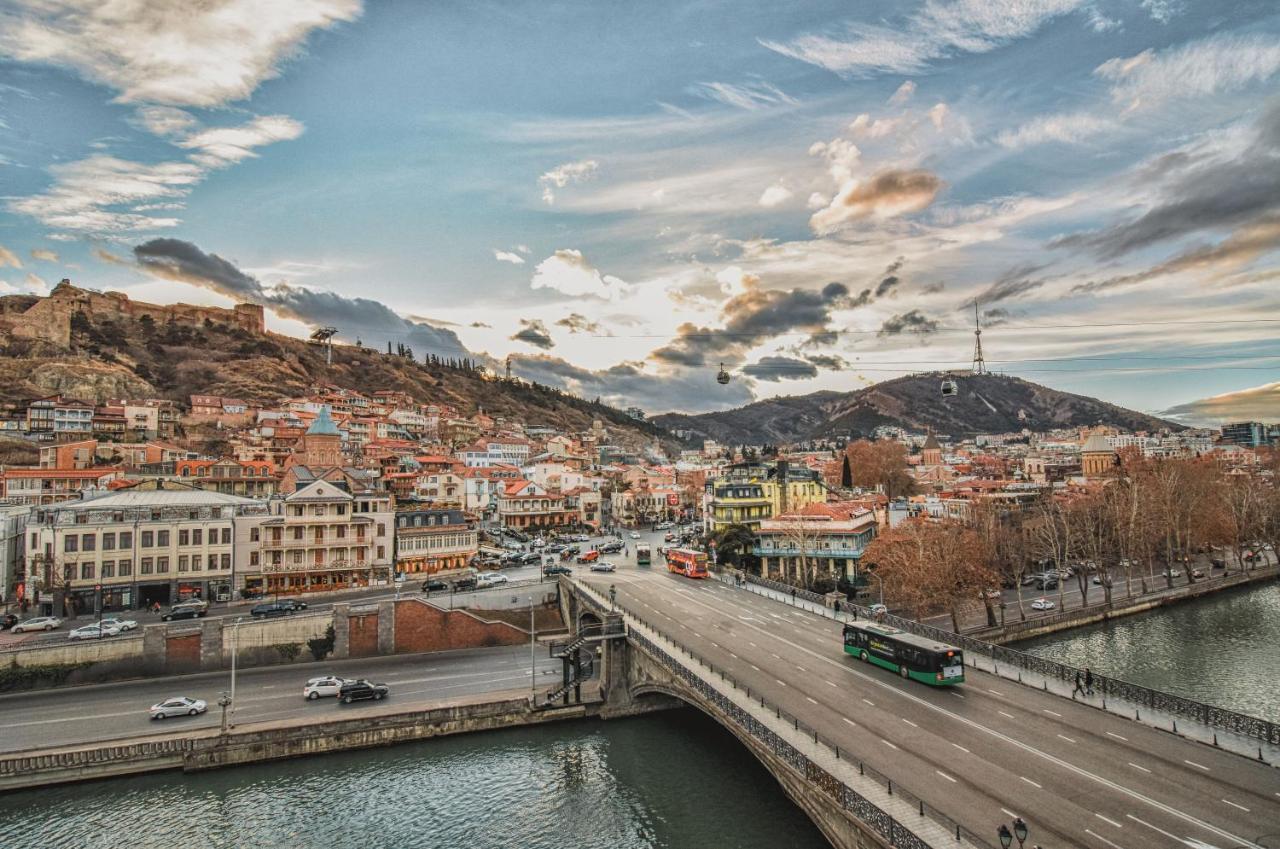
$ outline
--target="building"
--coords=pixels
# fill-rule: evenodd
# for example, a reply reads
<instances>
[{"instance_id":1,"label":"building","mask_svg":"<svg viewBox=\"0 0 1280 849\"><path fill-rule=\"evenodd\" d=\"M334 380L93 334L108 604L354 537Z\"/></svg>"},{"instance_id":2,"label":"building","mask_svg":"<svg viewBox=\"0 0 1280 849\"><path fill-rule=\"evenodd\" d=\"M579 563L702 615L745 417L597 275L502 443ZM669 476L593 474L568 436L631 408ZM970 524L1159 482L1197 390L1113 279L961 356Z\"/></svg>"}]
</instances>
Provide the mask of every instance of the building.
<instances>
[{"instance_id":1,"label":"building","mask_svg":"<svg viewBox=\"0 0 1280 849\"><path fill-rule=\"evenodd\" d=\"M925 466L942 466L943 460L942 447L932 432L929 432L922 446L920 458L921 464Z\"/></svg>"},{"instance_id":2,"label":"building","mask_svg":"<svg viewBox=\"0 0 1280 849\"><path fill-rule=\"evenodd\" d=\"M94 405L76 400L65 399L60 395L56 395L34 400L27 407L27 429L29 433L53 439L81 436L89 436L93 430Z\"/></svg>"},{"instance_id":3,"label":"building","mask_svg":"<svg viewBox=\"0 0 1280 849\"><path fill-rule=\"evenodd\" d=\"M274 464L267 460L197 460L184 459L175 461L175 474L181 481L202 489L253 498L268 498L276 493L279 481L275 473Z\"/></svg>"},{"instance_id":4,"label":"building","mask_svg":"<svg viewBox=\"0 0 1280 849\"><path fill-rule=\"evenodd\" d=\"M377 585L390 579L394 553L394 521L390 494L368 490L352 491L344 481L314 480L282 498L272 499L269 507L271 515L237 530L237 544L246 551L244 566L237 570L237 585L244 593L295 594Z\"/></svg>"},{"instance_id":5,"label":"building","mask_svg":"<svg viewBox=\"0 0 1280 849\"><path fill-rule=\"evenodd\" d=\"M1104 475L1116 465L1117 457L1115 450L1109 445L1104 435L1095 431L1087 439L1081 449L1081 470L1084 477L1089 478L1098 477Z\"/></svg>"},{"instance_id":6,"label":"building","mask_svg":"<svg viewBox=\"0 0 1280 849\"><path fill-rule=\"evenodd\" d=\"M157 481L109 494L34 510L27 524L27 559L28 595L34 602L36 593L55 615L74 615L100 609L108 611L145 607L153 603L169 604L183 598L229 599L231 594L236 521L266 514L266 505L253 500Z\"/></svg>"},{"instance_id":7,"label":"building","mask_svg":"<svg viewBox=\"0 0 1280 849\"><path fill-rule=\"evenodd\" d=\"M535 483L527 480L507 481L498 501L497 511L499 520L507 528L528 529L544 529L575 524L577 511L568 509L563 494L549 492Z\"/></svg>"},{"instance_id":8,"label":"building","mask_svg":"<svg viewBox=\"0 0 1280 849\"><path fill-rule=\"evenodd\" d=\"M1259 422L1237 422L1223 425L1221 429L1221 442L1246 447L1258 447L1267 443L1267 429L1265 425Z\"/></svg>"},{"instance_id":9,"label":"building","mask_svg":"<svg viewBox=\"0 0 1280 849\"><path fill-rule=\"evenodd\" d=\"M0 608L9 603L19 603L25 596L25 530L31 507L16 505L0 505Z\"/></svg>"},{"instance_id":10,"label":"building","mask_svg":"<svg viewBox=\"0 0 1280 849\"><path fill-rule=\"evenodd\" d=\"M744 525L754 532L759 529L761 521L773 515L773 501L765 492L763 484L756 482L714 484L705 511L707 530L712 534L733 525Z\"/></svg>"},{"instance_id":11,"label":"building","mask_svg":"<svg viewBox=\"0 0 1280 849\"><path fill-rule=\"evenodd\" d=\"M98 444L97 440L87 439L44 446L39 449L39 468L44 469L81 470L89 468L94 465Z\"/></svg>"},{"instance_id":12,"label":"building","mask_svg":"<svg viewBox=\"0 0 1280 849\"><path fill-rule=\"evenodd\" d=\"M877 525L875 514L864 506L851 503L809 504L803 509L761 521L754 553L761 558L762 574L790 582L807 584L818 578L856 583L859 563L867 546L875 536Z\"/></svg>"},{"instance_id":13,"label":"building","mask_svg":"<svg viewBox=\"0 0 1280 849\"><path fill-rule=\"evenodd\" d=\"M770 470L762 482L763 492L770 502L770 515L774 516L799 510L810 504L819 504L826 501L827 489L818 471L804 467L798 467L785 460L779 460L774 469Z\"/></svg>"},{"instance_id":14,"label":"building","mask_svg":"<svg viewBox=\"0 0 1280 849\"><path fill-rule=\"evenodd\" d=\"M478 552L478 536L475 526L469 523L461 509L403 509L395 513L395 553L396 571L413 576L422 576L465 569Z\"/></svg>"},{"instance_id":15,"label":"building","mask_svg":"<svg viewBox=\"0 0 1280 849\"><path fill-rule=\"evenodd\" d=\"M79 498L86 491L105 488L110 483L122 477L122 471L118 468L102 468L75 470L11 468L0 472L0 498L4 498L15 504L42 506Z\"/></svg>"}]
</instances>

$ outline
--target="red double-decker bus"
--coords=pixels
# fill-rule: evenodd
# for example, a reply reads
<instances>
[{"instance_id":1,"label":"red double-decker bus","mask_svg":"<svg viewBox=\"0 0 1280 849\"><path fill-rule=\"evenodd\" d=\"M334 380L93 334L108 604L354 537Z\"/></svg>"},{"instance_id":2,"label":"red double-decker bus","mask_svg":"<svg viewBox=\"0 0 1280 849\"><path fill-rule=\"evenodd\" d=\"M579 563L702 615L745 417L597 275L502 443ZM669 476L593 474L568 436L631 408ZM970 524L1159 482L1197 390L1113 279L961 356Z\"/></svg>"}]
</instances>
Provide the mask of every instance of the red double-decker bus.
<instances>
[{"instance_id":1,"label":"red double-decker bus","mask_svg":"<svg viewBox=\"0 0 1280 849\"><path fill-rule=\"evenodd\" d=\"M691 578L707 578L707 565L708 559L706 553L689 549L678 548L667 550L665 554L669 572L681 574Z\"/></svg>"}]
</instances>

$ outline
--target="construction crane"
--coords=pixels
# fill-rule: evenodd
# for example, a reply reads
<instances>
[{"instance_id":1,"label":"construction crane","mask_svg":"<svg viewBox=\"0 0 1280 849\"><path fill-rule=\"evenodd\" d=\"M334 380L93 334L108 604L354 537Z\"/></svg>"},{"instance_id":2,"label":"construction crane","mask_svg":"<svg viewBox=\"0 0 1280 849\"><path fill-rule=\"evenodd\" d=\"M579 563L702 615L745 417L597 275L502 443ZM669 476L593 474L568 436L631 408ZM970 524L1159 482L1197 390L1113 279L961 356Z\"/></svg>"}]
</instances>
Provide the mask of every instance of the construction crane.
<instances>
[{"instance_id":1,"label":"construction crane","mask_svg":"<svg viewBox=\"0 0 1280 849\"><path fill-rule=\"evenodd\" d=\"M326 353L326 366L332 365L332 340L339 330L334 327L327 326L315 329L310 337L310 341L324 346Z\"/></svg>"}]
</instances>

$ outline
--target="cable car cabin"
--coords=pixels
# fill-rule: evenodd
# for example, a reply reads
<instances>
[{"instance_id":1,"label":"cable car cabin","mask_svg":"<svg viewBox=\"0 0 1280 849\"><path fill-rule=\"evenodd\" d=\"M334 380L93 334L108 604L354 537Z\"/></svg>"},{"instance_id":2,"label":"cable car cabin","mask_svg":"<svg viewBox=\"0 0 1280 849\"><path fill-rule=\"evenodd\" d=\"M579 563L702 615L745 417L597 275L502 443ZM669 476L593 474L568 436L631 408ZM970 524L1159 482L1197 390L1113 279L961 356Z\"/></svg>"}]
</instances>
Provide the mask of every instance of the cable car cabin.
<instances>
[{"instance_id":1,"label":"cable car cabin","mask_svg":"<svg viewBox=\"0 0 1280 849\"><path fill-rule=\"evenodd\" d=\"M951 379L947 379L941 382L941 392L944 397L948 397L955 396L958 392L958 388L956 382Z\"/></svg>"},{"instance_id":2,"label":"cable car cabin","mask_svg":"<svg viewBox=\"0 0 1280 849\"><path fill-rule=\"evenodd\" d=\"M845 625L843 631L844 651L866 662L897 672L900 676L933 686L952 686L964 683L964 663L962 651L956 647L912 634L890 626L872 623L851 622Z\"/></svg>"},{"instance_id":3,"label":"cable car cabin","mask_svg":"<svg viewBox=\"0 0 1280 849\"><path fill-rule=\"evenodd\" d=\"M724 385L728 384L731 378L728 372L724 368L721 362L719 371L716 378L719 384Z\"/></svg>"}]
</instances>

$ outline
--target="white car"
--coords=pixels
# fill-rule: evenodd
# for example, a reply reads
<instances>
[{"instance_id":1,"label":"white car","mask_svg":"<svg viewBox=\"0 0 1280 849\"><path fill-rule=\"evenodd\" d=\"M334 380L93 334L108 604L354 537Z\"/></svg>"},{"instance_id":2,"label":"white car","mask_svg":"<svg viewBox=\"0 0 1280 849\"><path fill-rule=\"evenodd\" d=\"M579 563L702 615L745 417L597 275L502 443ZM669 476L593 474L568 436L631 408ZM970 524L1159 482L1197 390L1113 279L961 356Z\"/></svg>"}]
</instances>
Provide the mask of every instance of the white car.
<instances>
[{"instance_id":1,"label":"white car","mask_svg":"<svg viewBox=\"0 0 1280 849\"><path fill-rule=\"evenodd\" d=\"M478 588L491 587L509 583L509 579L507 575L496 573L488 573L480 575L476 584Z\"/></svg>"},{"instance_id":2,"label":"white car","mask_svg":"<svg viewBox=\"0 0 1280 849\"><path fill-rule=\"evenodd\" d=\"M104 626L109 624L118 628L123 632L135 630L138 626L138 622L134 620L124 619L117 617L111 617L100 620Z\"/></svg>"},{"instance_id":3,"label":"white car","mask_svg":"<svg viewBox=\"0 0 1280 849\"><path fill-rule=\"evenodd\" d=\"M888 613L888 609L886 605L879 603L870 605L869 611L874 615L885 615Z\"/></svg>"},{"instance_id":4,"label":"white car","mask_svg":"<svg viewBox=\"0 0 1280 849\"><path fill-rule=\"evenodd\" d=\"M321 697L335 697L339 695L339 691L346 679L331 675L311 678L307 682L303 690L304 698L311 700L315 700Z\"/></svg>"},{"instance_id":5,"label":"white car","mask_svg":"<svg viewBox=\"0 0 1280 849\"><path fill-rule=\"evenodd\" d=\"M68 635L69 640L98 639L104 637L118 636L122 629L105 621L101 625L94 623L72 630Z\"/></svg>"},{"instance_id":6,"label":"white car","mask_svg":"<svg viewBox=\"0 0 1280 849\"><path fill-rule=\"evenodd\" d=\"M1030 605L1033 610L1044 611L1055 609L1055 602L1042 597L1032 601Z\"/></svg>"},{"instance_id":7,"label":"white car","mask_svg":"<svg viewBox=\"0 0 1280 849\"><path fill-rule=\"evenodd\" d=\"M207 711L207 703L203 700L186 697L173 697L150 707L149 714L151 719L161 720L173 716L189 715L194 716Z\"/></svg>"},{"instance_id":8,"label":"white car","mask_svg":"<svg viewBox=\"0 0 1280 849\"><path fill-rule=\"evenodd\" d=\"M590 565L590 571L595 572L610 573L616 571L616 565L610 562L604 561L598 561Z\"/></svg>"},{"instance_id":9,"label":"white car","mask_svg":"<svg viewBox=\"0 0 1280 849\"><path fill-rule=\"evenodd\" d=\"M641 539L641 534L635 531L631 531L629 534L629 537L636 540Z\"/></svg>"},{"instance_id":10,"label":"white car","mask_svg":"<svg viewBox=\"0 0 1280 849\"><path fill-rule=\"evenodd\" d=\"M36 617L22 621L12 627L12 633L23 633L33 631L50 631L59 627L63 624L63 620L52 616L46 616L42 617Z\"/></svg>"}]
</instances>

